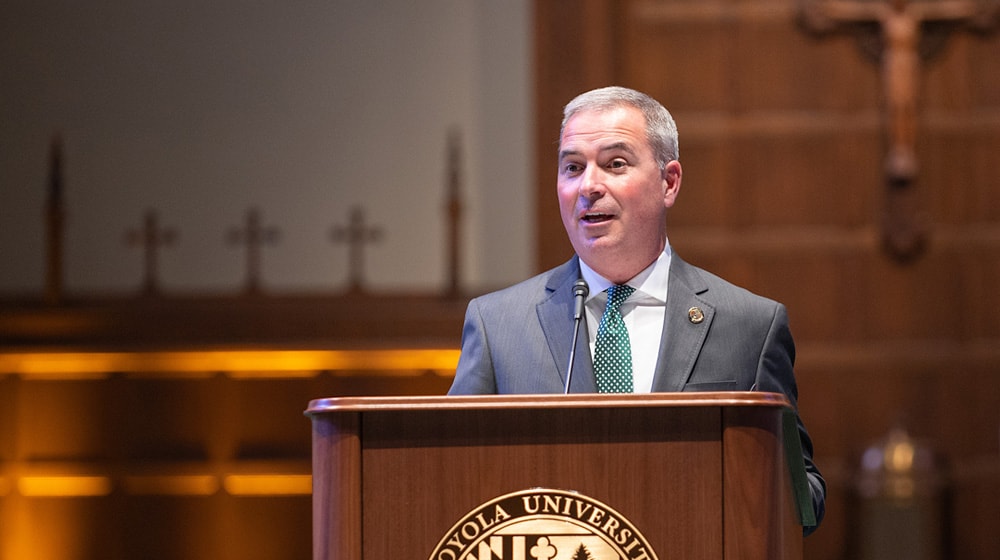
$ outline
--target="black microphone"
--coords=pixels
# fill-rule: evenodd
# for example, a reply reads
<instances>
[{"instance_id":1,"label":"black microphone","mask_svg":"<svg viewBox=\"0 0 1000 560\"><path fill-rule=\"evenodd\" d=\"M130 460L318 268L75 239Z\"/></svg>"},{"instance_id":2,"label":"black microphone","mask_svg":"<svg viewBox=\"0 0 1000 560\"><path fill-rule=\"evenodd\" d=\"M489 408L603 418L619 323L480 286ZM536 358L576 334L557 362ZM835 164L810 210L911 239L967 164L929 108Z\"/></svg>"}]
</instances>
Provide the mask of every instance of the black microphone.
<instances>
[{"instance_id":1,"label":"black microphone","mask_svg":"<svg viewBox=\"0 0 1000 560\"><path fill-rule=\"evenodd\" d=\"M584 309L584 301L589 292L589 287L586 281L581 278L576 281L573 286L574 298L574 324L573 337L565 380L564 394L569 394L571 379L574 363L580 324Z\"/></svg>"}]
</instances>

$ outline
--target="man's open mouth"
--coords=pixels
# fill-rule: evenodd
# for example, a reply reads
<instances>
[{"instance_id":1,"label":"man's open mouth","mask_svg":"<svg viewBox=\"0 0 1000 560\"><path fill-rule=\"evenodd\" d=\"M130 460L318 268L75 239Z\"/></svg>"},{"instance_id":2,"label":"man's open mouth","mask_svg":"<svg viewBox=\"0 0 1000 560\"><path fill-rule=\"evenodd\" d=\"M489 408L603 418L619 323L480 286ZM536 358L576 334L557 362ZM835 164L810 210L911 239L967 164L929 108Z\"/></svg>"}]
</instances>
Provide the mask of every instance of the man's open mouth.
<instances>
[{"instance_id":1,"label":"man's open mouth","mask_svg":"<svg viewBox=\"0 0 1000 560\"><path fill-rule=\"evenodd\" d=\"M608 214L596 212L590 212L583 215L582 220L588 223L597 223L609 220L613 217L611 214Z\"/></svg>"}]
</instances>

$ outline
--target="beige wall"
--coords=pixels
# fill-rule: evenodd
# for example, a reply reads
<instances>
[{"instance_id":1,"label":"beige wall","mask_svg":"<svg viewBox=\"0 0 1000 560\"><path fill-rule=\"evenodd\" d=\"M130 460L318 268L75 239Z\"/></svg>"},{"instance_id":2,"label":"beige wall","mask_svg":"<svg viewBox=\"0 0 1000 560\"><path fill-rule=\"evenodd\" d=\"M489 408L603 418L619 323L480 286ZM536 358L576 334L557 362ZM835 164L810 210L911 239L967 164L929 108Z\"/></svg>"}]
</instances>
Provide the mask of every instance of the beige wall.
<instances>
[{"instance_id":1,"label":"beige wall","mask_svg":"<svg viewBox=\"0 0 1000 560\"><path fill-rule=\"evenodd\" d=\"M141 251L125 243L126 232L139 226L146 208L157 209L162 224L178 231L177 241L161 253L160 274L164 289L175 292L238 292L244 280L243 252L226 241L226 232L242 224L248 207L259 206L265 224L281 229L281 240L263 251L262 282L270 289L287 293L336 292L347 284L347 248L330 241L330 227L346 223L351 206L362 205L384 235L367 257L367 277L373 289L391 291L439 291L446 281L445 234L446 138L452 127L462 130L465 205L463 271L469 288L499 285L527 276L533 259L530 184L530 19L526 0L505 1L253 2L228 1L145 3L114 1L99 4L14 2L4 6L0 23L0 224L0 299L40 293L44 288L44 210L50 137L57 132L64 136L66 201L66 287L75 294L130 293L141 283Z\"/></svg>"}]
</instances>

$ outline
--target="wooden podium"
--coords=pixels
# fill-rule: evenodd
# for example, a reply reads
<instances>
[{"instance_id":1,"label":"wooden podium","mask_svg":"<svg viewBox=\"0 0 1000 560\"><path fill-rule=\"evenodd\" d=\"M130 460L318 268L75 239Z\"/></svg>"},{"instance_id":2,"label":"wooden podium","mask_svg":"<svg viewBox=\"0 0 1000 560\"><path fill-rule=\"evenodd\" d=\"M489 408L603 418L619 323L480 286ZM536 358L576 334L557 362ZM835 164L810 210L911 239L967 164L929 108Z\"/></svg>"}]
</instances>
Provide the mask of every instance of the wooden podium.
<instances>
[{"instance_id":1,"label":"wooden podium","mask_svg":"<svg viewBox=\"0 0 1000 560\"><path fill-rule=\"evenodd\" d=\"M514 517L509 508L493 509L498 515L470 515L498 497L538 488L566 491L564 512L578 516L574 529L589 527L594 538L633 547L616 558L768 560L801 558L802 534L782 433L783 415L791 409L785 396L769 393L672 393L641 395L520 395L514 396L337 398L312 400L306 413L313 423L313 560L511 560L496 551L457 553L459 541L472 542ZM530 554L510 555L514 560L575 560L556 537L532 538L531 543L547 545ZM628 523L645 539L643 547L631 542L634 531L623 529ZM450 536L455 547L440 547Z\"/></svg>"}]
</instances>

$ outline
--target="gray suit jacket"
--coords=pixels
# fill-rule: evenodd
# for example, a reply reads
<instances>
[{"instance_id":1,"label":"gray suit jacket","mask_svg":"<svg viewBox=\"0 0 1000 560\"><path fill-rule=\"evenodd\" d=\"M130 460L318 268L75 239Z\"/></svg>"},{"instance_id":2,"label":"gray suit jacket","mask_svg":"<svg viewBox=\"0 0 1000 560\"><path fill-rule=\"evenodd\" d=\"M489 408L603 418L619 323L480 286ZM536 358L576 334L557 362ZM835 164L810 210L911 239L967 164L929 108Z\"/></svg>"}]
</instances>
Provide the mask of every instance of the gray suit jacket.
<instances>
[{"instance_id":1,"label":"gray suit jacket","mask_svg":"<svg viewBox=\"0 0 1000 560\"><path fill-rule=\"evenodd\" d=\"M782 393L797 407L797 389L793 372L794 346L784 305L751 293L682 260L674 252L672 256L661 347L653 382L653 392L705 391L762 391ZM581 276L577 256L570 261L517 285L473 299L468 306L463 329L461 354L454 382L448 394L531 394L563 392L573 330L573 283ZM571 382L570 392L597 392L589 346L586 321L582 321ZM812 460L813 446L800 418L799 432L817 520L821 520L825 507L825 482ZM691 307L701 308L705 319L698 324L689 320L688 311Z\"/></svg>"}]
</instances>

